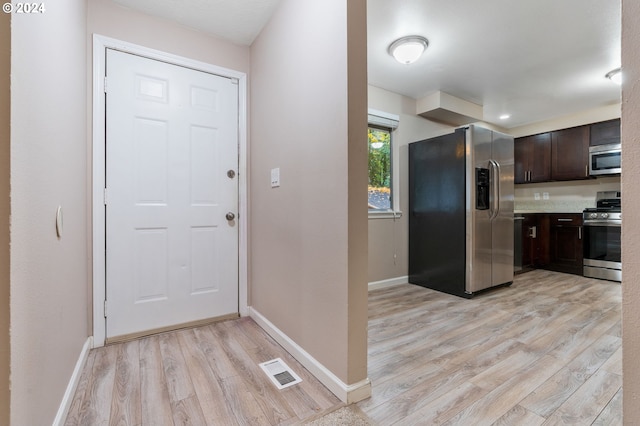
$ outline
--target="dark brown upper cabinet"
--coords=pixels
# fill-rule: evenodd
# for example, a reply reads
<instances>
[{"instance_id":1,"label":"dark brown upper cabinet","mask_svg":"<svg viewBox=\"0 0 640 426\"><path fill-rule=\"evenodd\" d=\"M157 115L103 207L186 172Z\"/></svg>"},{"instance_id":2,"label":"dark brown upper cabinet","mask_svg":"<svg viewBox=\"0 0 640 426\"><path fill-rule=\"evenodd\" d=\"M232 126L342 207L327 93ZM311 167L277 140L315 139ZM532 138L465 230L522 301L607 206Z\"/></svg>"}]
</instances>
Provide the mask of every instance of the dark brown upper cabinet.
<instances>
[{"instance_id":1,"label":"dark brown upper cabinet","mask_svg":"<svg viewBox=\"0 0 640 426\"><path fill-rule=\"evenodd\" d=\"M515 163L514 176L514 183L518 184L521 183L542 182L551 180L551 133L541 134L523 137L515 139L514 146L514 159Z\"/></svg>"},{"instance_id":2,"label":"dark brown upper cabinet","mask_svg":"<svg viewBox=\"0 0 640 426\"><path fill-rule=\"evenodd\" d=\"M585 179L589 177L588 170L588 162L590 135L590 130L589 126L580 126L572 128L551 132L551 180L574 180Z\"/></svg>"},{"instance_id":3,"label":"dark brown upper cabinet","mask_svg":"<svg viewBox=\"0 0 640 426\"><path fill-rule=\"evenodd\" d=\"M620 125L620 118L612 120L591 124L590 129L590 146L613 144L619 144L621 140Z\"/></svg>"}]
</instances>

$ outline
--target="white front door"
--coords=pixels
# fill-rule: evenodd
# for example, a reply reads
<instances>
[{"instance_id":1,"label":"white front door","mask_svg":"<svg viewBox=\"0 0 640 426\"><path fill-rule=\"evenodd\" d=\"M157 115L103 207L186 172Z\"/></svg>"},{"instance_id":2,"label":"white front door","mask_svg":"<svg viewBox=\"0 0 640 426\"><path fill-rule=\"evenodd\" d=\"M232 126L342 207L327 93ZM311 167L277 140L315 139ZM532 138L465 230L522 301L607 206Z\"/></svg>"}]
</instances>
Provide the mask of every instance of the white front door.
<instances>
[{"instance_id":1,"label":"white front door","mask_svg":"<svg viewBox=\"0 0 640 426\"><path fill-rule=\"evenodd\" d=\"M238 312L238 225L232 215L238 215L238 85L230 79L114 50L107 49L106 72L106 338L137 335Z\"/></svg>"}]
</instances>

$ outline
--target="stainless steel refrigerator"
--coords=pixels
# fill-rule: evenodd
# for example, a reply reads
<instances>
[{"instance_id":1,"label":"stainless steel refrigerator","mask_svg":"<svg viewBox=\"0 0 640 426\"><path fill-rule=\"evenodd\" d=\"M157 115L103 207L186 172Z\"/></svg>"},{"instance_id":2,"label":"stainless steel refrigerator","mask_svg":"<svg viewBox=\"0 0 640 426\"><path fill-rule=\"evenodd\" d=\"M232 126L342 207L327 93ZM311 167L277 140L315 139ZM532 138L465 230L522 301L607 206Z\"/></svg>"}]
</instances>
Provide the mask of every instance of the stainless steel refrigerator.
<instances>
[{"instance_id":1,"label":"stainless steel refrigerator","mask_svg":"<svg viewBox=\"0 0 640 426\"><path fill-rule=\"evenodd\" d=\"M463 297L471 297L479 291L498 286L511 284L513 280L514 232L513 220L514 198L514 158L513 137L484 128L472 125L457 130L453 133L409 144L409 282L436 290Z\"/></svg>"}]
</instances>

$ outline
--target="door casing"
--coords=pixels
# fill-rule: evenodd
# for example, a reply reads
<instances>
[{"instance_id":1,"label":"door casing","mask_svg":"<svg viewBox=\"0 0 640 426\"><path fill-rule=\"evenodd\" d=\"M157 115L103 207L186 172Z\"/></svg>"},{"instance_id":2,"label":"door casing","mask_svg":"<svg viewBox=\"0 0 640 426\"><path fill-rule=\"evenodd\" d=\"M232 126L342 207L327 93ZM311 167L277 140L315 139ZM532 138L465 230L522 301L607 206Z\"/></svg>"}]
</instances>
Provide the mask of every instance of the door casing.
<instances>
[{"instance_id":1,"label":"door casing","mask_svg":"<svg viewBox=\"0 0 640 426\"><path fill-rule=\"evenodd\" d=\"M105 305L106 288L105 239L105 202L104 198L105 178L105 96L104 85L106 49L109 48L181 66L238 80L238 180L239 187L238 200L239 251L238 255L239 267L239 309L241 317L248 315L248 281L247 188L247 89L247 78L245 73L190 59L99 35L93 35L93 92L92 121L93 125L92 140L92 233L93 347L104 346L106 336Z\"/></svg>"}]
</instances>

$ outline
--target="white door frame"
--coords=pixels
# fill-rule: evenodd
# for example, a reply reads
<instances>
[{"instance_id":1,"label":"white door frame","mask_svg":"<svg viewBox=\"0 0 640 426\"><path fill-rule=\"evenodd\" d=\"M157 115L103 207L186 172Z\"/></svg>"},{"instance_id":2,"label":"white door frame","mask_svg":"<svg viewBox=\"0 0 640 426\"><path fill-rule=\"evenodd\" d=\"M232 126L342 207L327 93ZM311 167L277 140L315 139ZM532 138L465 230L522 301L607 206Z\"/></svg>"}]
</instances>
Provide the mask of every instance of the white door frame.
<instances>
[{"instance_id":1,"label":"white door frame","mask_svg":"<svg viewBox=\"0 0 640 426\"><path fill-rule=\"evenodd\" d=\"M225 77L237 79L239 92L238 107L238 180L239 269L238 273L239 297L239 313L243 316L248 315L248 296L247 195L247 82L246 73L240 72L171 54L103 36L94 34L93 39L93 86L92 183L92 217L93 313L93 347L99 347L104 345L106 334L105 308L104 303L106 293L105 234L105 208L104 199L105 177L105 94L104 85L106 49L110 48L148 58Z\"/></svg>"}]
</instances>

